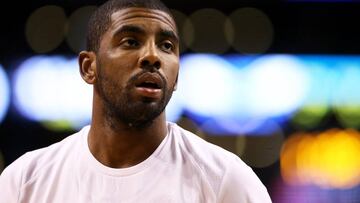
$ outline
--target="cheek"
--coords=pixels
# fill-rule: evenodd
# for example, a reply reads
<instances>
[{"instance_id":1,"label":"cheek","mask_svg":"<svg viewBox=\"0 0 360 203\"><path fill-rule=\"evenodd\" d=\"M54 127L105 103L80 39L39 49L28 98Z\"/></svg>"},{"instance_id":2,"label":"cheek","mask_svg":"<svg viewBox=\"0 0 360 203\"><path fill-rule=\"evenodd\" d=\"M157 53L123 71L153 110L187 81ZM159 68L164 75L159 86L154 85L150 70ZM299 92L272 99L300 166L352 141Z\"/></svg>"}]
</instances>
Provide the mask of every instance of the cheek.
<instances>
[{"instance_id":1,"label":"cheek","mask_svg":"<svg viewBox=\"0 0 360 203\"><path fill-rule=\"evenodd\" d=\"M111 60L111 63L107 63L103 68L105 69L103 73L104 74L113 81L117 81L116 83L120 84L122 82L126 82L126 79L129 79L134 69L134 64L130 61L125 58L126 59L120 58L119 59L115 59Z\"/></svg>"},{"instance_id":2,"label":"cheek","mask_svg":"<svg viewBox=\"0 0 360 203\"><path fill-rule=\"evenodd\" d=\"M169 84L169 85L173 86L176 82L177 74L178 76L179 64L177 63L167 63L169 64L165 64L166 70L165 68L164 73L166 77L167 81Z\"/></svg>"},{"instance_id":3,"label":"cheek","mask_svg":"<svg viewBox=\"0 0 360 203\"><path fill-rule=\"evenodd\" d=\"M101 83L104 87L110 91L118 91L119 89L123 89L126 84L126 73L119 68L113 67L115 66L108 66L110 65L102 67L102 69L99 73L99 83Z\"/></svg>"},{"instance_id":4,"label":"cheek","mask_svg":"<svg viewBox=\"0 0 360 203\"><path fill-rule=\"evenodd\" d=\"M126 71L130 71L137 67L139 56L138 52L132 51L133 52L127 51L118 51L111 54L109 54L108 58L107 62L108 61L114 70Z\"/></svg>"}]
</instances>

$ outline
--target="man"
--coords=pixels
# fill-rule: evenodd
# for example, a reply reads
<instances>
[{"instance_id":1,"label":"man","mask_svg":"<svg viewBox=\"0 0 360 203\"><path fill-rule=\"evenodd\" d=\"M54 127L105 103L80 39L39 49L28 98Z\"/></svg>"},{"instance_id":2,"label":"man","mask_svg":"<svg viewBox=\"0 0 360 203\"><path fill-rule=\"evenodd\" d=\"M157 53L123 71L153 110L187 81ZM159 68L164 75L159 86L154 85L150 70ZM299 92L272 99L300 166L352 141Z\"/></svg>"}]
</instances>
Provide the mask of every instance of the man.
<instances>
[{"instance_id":1,"label":"man","mask_svg":"<svg viewBox=\"0 0 360 203\"><path fill-rule=\"evenodd\" d=\"M87 51L83 51L78 55L81 75L85 82L93 85L93 112L91 126L84 127L81 131L66 138L62 141L45 148L26 153L3 171L0 180L0 203L27 202L35 203L48 202L95 203L110 202L221 202L264 203L271 202L266 189L252 170L235 155L205 141L172 123L166 122L164 110L177 84L179 64L179 39L175 23L168 9L159 0L112 0L99 7L90 19L87 40Z\"/></svg>"}]
</instances>

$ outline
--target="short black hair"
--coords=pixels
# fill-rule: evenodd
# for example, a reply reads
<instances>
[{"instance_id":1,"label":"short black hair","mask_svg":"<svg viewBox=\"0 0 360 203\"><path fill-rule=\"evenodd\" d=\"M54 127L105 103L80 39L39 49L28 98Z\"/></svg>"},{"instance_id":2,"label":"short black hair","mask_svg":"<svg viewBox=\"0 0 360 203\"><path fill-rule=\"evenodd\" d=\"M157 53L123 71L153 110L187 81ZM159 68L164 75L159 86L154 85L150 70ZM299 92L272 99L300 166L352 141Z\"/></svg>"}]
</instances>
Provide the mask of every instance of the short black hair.
<instances>
[{"instance_id":1,"label":"short black hair","mask_svg":"<svg viewBox=\"0 0 360 203\"><path fill-rule=\"evenodd\" d=\"M132 7L145 8L159 10L163 11L172 16L170 9L163 3L159 0L109 0L97 8L91 16L89 20L87 29L86 38L86 50L89 51L97 52L99 48L101 39L103 35L109 28L111 20L111 15L115 12L119 10Z\"/></svg>"}]
</instances>

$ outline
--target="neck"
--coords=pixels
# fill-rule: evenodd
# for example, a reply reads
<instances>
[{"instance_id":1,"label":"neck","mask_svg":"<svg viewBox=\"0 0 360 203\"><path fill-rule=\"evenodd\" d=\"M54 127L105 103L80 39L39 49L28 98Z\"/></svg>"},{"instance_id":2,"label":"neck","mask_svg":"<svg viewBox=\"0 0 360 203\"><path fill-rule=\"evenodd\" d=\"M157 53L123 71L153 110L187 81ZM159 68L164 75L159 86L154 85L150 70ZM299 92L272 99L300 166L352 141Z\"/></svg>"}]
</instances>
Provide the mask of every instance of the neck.
<instances>
[{"instance_id":1,"label":"neck","mask_svg":"<svg viewBox=\"0 0 360 203\"><path fill-rule=\"evenodd\" d=\"M142 128L136 128L120 122L116 123L116 127L106 121L104 116L94 116L100 114L93 114L93 118L88 138L88 144L91 152L97 160L108 167L119 168L129 167L137 164L143 161L153 153L160 144L167 134L167 130L165 116L164 112L159 116L150 124Z\"/></svg>"}]
</instances>

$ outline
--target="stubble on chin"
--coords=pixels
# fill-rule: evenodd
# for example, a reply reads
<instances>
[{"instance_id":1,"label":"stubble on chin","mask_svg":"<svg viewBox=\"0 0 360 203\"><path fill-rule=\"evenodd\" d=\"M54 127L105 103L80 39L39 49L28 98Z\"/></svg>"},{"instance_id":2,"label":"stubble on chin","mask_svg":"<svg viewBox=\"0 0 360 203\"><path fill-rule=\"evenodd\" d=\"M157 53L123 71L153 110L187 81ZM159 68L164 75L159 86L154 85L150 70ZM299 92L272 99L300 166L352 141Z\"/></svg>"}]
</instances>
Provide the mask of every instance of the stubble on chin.
<instances>
[{"instance_id":1,"label":"stubble on chin","mask_svg":"<svg viewBox=\"0 0 360 203\"><path fill-rule=\"evenodd\" d=\"M168 90L167 85L164 85L162 98L158 101L154 101L150 99L145 98L142 100L137 100L137 101L133 98L131 96L129 87L124 88L120 93L116 95L112 93L116 88L112 87L108 89L104 89L104 83L98 87L99 94L102 99L103 105L103 110L105 114L106 120L109 126L115 130L120 126L126 126L127 128L140 130L145 128L151 125L156 118L163 112L171 97L174 88Z\"/></svg>"}]
</instances>

